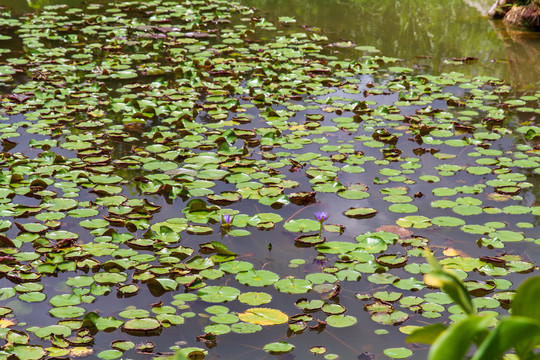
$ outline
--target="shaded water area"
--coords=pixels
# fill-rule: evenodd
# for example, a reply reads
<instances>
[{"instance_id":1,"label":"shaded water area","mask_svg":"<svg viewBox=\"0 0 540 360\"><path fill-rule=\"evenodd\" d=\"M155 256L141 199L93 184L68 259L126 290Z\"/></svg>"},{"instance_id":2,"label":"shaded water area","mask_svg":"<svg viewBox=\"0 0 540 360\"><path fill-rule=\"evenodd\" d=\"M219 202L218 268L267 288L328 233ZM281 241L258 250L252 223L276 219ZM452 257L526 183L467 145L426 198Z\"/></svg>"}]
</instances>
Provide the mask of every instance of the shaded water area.
<instances>
[{"instance_id":1,"label":"shaded water area","mask_svg":"<svg viewBox=\"0 0 540 360\"><path fill-rule=\"evenodd\" d=\"M464 279L480 312L505 314L513 289L536 269L539 256L538 155L540 100L534 67L510 67L508 52L493 25L461 2L379 1L272 2L244 1L245 6L227 1L153 1L143 2L69 2L70 6L48 6L36 13L29 7L2 13L0 75L2 97L0 204L0 307L4 343L0 355L29 359L44 357L145 358L164 356L182 347L186 353L208 353L206 359L302 359L316 357L329 359L426 358L427 347L403 342L413 327L463 316L446 295L423 284L422 274L428 271L421 249L428 244L442 262ZM313 214L325 211L329 218L318 223ZM503 79L525 89L516 93ZM3 0L0 5L21 5Z\"/></svg>"}]
</instances>

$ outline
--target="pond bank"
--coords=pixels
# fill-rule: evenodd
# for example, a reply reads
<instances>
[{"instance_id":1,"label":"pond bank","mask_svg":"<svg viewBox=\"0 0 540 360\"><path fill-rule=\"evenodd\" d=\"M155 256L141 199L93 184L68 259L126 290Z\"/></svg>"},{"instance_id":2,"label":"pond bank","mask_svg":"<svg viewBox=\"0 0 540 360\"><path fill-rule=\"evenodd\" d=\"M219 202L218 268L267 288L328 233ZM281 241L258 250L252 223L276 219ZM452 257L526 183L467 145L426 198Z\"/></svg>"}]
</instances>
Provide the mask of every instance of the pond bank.
<instances>
[{"instance_id":1,"label":"pond bank","mask_svg":"<svg viewBox=\"0 0 540 360\"><path fill-rule=\"evenodd\" d=\"M530 1L529 3L524 5L516 3L514 0L496 0L494 4L490 8L487 13L488 16L495 19L502 19L505 24L509 26L516 26L536 31L540 31L540 2L537 0Z\"/></svg>"}]
</instances>

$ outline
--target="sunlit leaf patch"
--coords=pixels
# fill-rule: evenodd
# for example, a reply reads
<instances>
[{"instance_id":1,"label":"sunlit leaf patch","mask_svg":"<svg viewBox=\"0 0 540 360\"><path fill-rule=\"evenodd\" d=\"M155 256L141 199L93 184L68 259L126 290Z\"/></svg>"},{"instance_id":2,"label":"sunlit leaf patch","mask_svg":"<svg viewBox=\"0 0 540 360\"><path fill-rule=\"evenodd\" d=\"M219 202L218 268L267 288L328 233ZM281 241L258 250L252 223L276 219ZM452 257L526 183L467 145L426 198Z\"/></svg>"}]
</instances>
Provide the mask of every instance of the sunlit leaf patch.
<instances>
[{"instance_id":1,"label":"sunlit leaf patch","mask_svg":"<svg viewBox=\"0 0 540 360\"><path fill-rule=\"evenodd\" d=\"M251 308L242 313L238 314L238 316L242 321L253 324L262 325L276 325L284 323L288 321L288 316L279 310L267 308Z\"/></svg>"}]
</instances>

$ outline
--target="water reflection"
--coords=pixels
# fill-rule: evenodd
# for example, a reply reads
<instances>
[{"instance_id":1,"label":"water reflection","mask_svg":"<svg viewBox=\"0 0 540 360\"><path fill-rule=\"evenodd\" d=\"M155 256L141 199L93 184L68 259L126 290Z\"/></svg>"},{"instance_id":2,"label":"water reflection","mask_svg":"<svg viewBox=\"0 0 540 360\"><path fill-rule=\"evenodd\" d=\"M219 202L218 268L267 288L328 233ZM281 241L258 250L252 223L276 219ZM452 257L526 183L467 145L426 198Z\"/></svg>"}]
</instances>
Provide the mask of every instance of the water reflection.
<instances>
[{"instance_id":1,"label":"water reflection","mask_svg":"<svg viewBox=\"0 0 540 360\"><path fill-rule=\"evenodd\" d=\"M531 32L507 30L500 21L488 21L479 10L487 8L489 4L482 0L464 2L460 0L383 0L379 1L361 0L241 0L244 4L256 7L266 12L268 17L273 20L279 16L295 16L299 25L306 24L322 28L324 33L333 41L341 39L352 41L360 45L370 45L379 49L383 55L413 60L425 65L425 71L432 73L451 71L458 71L472 76L481 75L495 76L506 80L518 87L536 86L540 79L538 53L540 49L540 34ZM478 57L478 63L457 65L451 59L467 57Z\"/></svg>"},{"instance_id":2,"label":"water reflection","mask_svg":"<svg viewBox=\"0 0 540 360\"><path fill-rule=\"evenodd\" d=\"M526 87L535 85L531 80L532 79L537 82L540 78L540 38L539 34L521 30L513 29L506 26L499 21L490 21L493 28L502 42L505 49L506 57L509 68L509 82L518 87Z\"/></svg>"}]
</instances>

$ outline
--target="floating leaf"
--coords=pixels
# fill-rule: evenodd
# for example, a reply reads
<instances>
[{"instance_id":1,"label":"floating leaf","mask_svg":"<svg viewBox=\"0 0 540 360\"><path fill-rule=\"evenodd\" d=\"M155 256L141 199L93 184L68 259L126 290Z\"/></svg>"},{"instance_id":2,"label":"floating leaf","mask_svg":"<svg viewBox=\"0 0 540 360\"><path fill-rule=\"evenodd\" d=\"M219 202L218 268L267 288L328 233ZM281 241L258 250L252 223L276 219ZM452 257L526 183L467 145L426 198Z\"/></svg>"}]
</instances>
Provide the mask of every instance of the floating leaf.
<instances>
[{"instance_id":1,"label":"floating leaf","mask_svg":"<svg viewBox=\"0 0 540 360\"><path fill-rule=\"evenodd\" d=\"M398 225L406 228L410 227L419 228L426 228L432 225L430 219L424 216L407 216L397 220L396 223Z\"/></svg>"},{"instance_id":2,"label":"floating leaf","mask_svg":"<svg viewBox=\"0 0 540 360\"><path fill-rule=\"evenodd\" d=\"M238 316L242 321L253 324L262 325L276 325L284 323L288 321L288 316L284 313L280 311L275 309L265 308L251 308L242 313L238 314Z\"/></svg>"},{"instance_id":3,"label":"floating leaf","mask_svg":"<svg viewBox=\"0 0 540 360\"><path fill-rule=\"evenodd\" d=\"M393 325L400 324L406 321L409 317L409 315L401 311L394 311L390 313L383 312L379 313L374 313L371 317L372 320L378 323L385 325Z\"/></svg>"},{"instance_id":4,"label":"floating leaf","mask_svg":"<svg viewBox=\"0 0 540 360\"><path fill-rule=\"evenodd\" d=\"M384 354L391 358L396 359L401 359L410 357L413 353L414 352L406 348L401 347L399 348L388 348L384 350L383 351Z\"/></svg>"},{"instance_id":5,"label":"floating leaf","mask_svg":"<svg viewBox=\"0 0 540 360\"><path fill-rule=\"evenodd\" d=\"M309 280L289 278L285 278L277 281L273 285L281 292L293 294L302 294L307 292L312 289L312 284Z\"/></svg>"},{"instance_id":6,"label":"floating leaf","mask_svg":"<svg viewBox=\"0 0 540 360\"><path fill-rule=\"evenodd\" d=\"M123 329L128 331L141 332L148 332L153 331L159 329L162 325L157 319L153 318L139 318L137 319L133 319L129 320L123 325Z\"/></svg>"},{"instance_id":7,"label":"floating leaf","mask_svg":"<svg viewBox=\"0 0 540 360\"><path fill-rule=\"evenodd\" d=\"M40 359L48 353L40 346L28 345L13 345L13 352L16 357L22 360L35 360Z\"/></svg>"},{"instance_id":8,"label":"floating leaf","mask_svg":"<svg viewBox=\"0 0 540 360\"><path fill-rule=\"evenodd\" d=\"M290 352L294 349L294 345L291 344L284 341L280 341L278 342L274 342L267 344L263 347L264 350L272 354L285 354Z\"/></svg>"},{"instance_id":9,"label":"floating leaf","mask_svg":"<svg viewBox=\"0 0 540 360\"><path fill-rule=\"evenodd\" d=\"M236 275L236 280L241 283L246 285L255 286L265 286L274 284L279 279L278 275L272 272L265 270L251 270L249 271L241 272Z\"/></svg>"},{"instance_id":10,"label":"floating leaf","mask_svg":"<svg viewBox=\"0 0 540 360\"><path fill-rule=\"evenodd\" d=\"M318 231L321 226L319 222L311 219L294 219L287 222L283 225L286 230L293 232L309 232Z\"/></svg>"},{"instance_id":11,"label":"floating leaf","mask_svg":"<svg viewBox=\"0 0 540 360\"><path fill-rule=\"evenodd\" d=\"M451 226L449 227L465 225L467 223L461 219L453 217L445 216L439 216L441 217L436 217L431 219L432 224L442 226Z\"/></svg>"},{"instance_id":12,"label":"floating leaf","mask_svg":"<svg viewBox=\"0 0 540 360\"><path fill-rule=\"evenodd\" d=\"M236 299L240 293L238 289L228 286L208 286L199 290L198 293L199 297L204 301L214 303L219 303L227 301L231 301Z\"/></svg>"},{"instance_id":13,"label":"floating leaf","mask_svg":"<svg viewBox=\"0 0 540 360\"><path fill-rule=\"evenodd\" d=\"M243 303L253 306L255 306L265 304L270 302L272 298L273 297L269 294L261 292L245 292L247 293L243 293L238 296L238 300Z\"/></svg>"},{"instance_id":14,"label":"floating leaf","mask_svg":"<svg viewBox=\"0 0 540 360\"><path fill-rule=\"evenodd\" d=\"M349 315L331 315L326 318L326 323L330 326L338 328L340 328L352 326L357 323L358 319L353 316Z\"/></svg>"},{"instance_id":15,"label":"floating leaf","mask_svg":"<svg viewBox=\"0 0 540 360\"><path fill-rule=\"evenodd\" d=\"M350 208L344 212L345 215L349 217L356 218L365 218L374 216L378 211L376 209L372 208Z\"/></svg>"},{"instance_id":16,"label":"floating leaf","mask_svg":"<svg viewBox=\"0 0 540 360\"><path fill-rule=\"evenodd\" d=\"M63 307L57 307L50 310L49 309L49 313L53 316L58 318L65 319L76 318L83 315L86 311L84 308L76 306L65 306Z\"/></svg>"},{"instance_id":17,"label":"floating leaf","mask_svg":"<svg viewBox=\"0 0 540 360\"><path fill-rule=\"evenodd\" d=\"M98 358L107 360L116 359L122 356L123 354L123 352L118 350L106 350L102 351L97 354Z\"/></svg>"}]
</instances>

